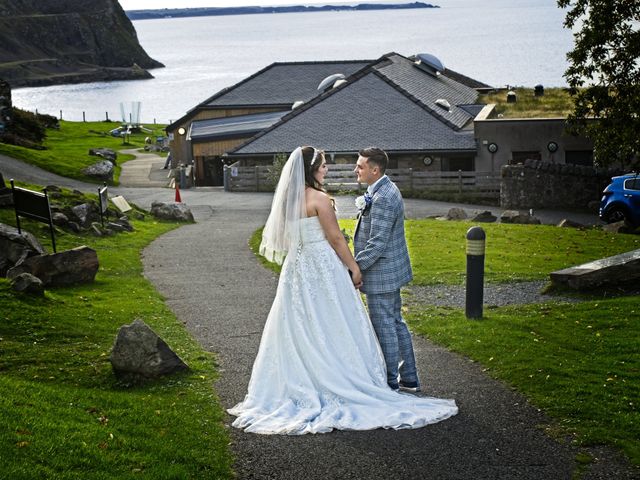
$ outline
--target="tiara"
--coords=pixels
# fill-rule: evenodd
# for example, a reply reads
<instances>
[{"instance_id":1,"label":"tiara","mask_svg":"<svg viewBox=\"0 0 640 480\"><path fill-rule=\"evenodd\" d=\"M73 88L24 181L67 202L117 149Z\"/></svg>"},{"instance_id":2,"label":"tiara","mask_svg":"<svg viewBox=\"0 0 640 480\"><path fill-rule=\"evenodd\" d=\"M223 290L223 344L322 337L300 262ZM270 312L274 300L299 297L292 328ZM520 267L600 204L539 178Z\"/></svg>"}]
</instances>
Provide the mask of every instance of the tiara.
<instances>
[{"instance_id":1,"label":"tiara","mask_svg":"<svg viewBox=\"0 0 640 480\"><path fill-rule=\"evenodd\" d=\"M310 164L312 167L317 159L318 155L318 150L314 148L314 153L310 163Z\"/></svg>"}]
</instances>

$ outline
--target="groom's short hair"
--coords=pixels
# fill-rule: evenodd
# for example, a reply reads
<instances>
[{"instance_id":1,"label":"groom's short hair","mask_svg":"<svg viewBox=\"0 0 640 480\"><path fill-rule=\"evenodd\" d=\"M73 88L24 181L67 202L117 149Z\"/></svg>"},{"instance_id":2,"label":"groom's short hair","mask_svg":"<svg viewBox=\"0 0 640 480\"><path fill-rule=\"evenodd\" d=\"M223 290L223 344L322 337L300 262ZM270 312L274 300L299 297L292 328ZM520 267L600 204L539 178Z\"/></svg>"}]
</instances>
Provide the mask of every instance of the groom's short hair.
<instances>
[{"instance_id":1,"label":"groom's short hair","mask_svg":"<svg viewBox=\"0 0 640 480\"><path fill-rule=\"evenodd\" d=\"M359 150L359 155L366 158L368 162L372 163L380 168L381 172L384 174L386 170L388 163L388 157L385 151L377 147L367 147Z\"/></svg>"}]
</instances>

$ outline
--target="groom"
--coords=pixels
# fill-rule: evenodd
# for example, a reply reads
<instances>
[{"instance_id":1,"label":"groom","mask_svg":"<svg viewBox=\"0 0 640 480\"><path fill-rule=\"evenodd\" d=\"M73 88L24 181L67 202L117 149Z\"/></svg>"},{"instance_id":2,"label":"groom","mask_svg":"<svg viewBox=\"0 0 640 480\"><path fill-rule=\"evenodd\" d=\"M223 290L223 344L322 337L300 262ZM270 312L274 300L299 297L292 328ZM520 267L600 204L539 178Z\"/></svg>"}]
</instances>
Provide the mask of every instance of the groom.
<instances>
[{"instance_id":1,"label":"groom","mask_svg":"<svg viewBox=\"0 0 640 480\"><path fill-rule=\"evenodd\" d=\"M388 162L387 154L381 148L369 147L360 151L355 170L358 182L369 184L365 198L359 202L361 207L354 237L354 248L355 258L362 272L363 282L361 289L366 295L371 321L378 337L385 360L387 371L387 382L391 388L414 392L420 391L415 359L410 332L401 315L401 303L400 288L413 278L404 231L404 207L401 193L385 174Z\"/></svg>"}]
</instances>

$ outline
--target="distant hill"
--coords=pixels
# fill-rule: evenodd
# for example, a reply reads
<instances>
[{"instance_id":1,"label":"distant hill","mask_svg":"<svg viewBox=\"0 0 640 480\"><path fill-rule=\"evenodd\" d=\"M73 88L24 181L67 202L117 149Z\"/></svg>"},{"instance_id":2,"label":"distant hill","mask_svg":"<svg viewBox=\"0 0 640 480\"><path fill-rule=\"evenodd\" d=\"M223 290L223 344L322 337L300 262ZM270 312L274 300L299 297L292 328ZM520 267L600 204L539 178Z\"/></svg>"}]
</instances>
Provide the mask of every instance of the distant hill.
<instances>
[{"instance_id":1,"label":"distant hill","mask_svg":"<svg viewBox=\"0 0 640 480\"><path fill-rule=\"evenodd\" d=\"M146 69L164 67L161 63L149 57L139 44L134 27L117 0L0 0L0 77L8 81L12 87L31 86L111 80L125 80L153 77Z\"/></svg>"},{"instance_id":2,"label":"distant hill","mask_svg":"<svg viewBox=\"0 0 640 480\"><path fill-rule=\"evenodd\" d=\"M428 8L438 8L440 7L420 2L414 2L403 4L374 4L340 5L306 6L302 5L296 6L278 6L264 7L258 6L236 7L217 7L195 8L150 9L140 10L129 10L125 12L131 20L153 19L179 17L208 16L279 13L306 12L341 11L376 10L399 9Z\"/></svg>"}]
</instances>

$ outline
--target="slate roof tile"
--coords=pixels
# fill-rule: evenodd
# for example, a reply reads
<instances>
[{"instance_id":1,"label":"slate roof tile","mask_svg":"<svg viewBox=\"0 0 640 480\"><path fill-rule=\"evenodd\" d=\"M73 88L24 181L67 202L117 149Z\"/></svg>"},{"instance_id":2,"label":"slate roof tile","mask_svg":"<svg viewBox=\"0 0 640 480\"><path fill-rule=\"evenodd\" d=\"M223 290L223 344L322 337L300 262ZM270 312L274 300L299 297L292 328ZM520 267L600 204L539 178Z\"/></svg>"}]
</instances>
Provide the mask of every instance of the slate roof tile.
<instances>
[{"instance_id":1,"label":"slate roof tile","mask_svg":"<svg viewBox=\"0 0 640 480\"><path fill-rule=\"evenodd\" d=\"M408 96L372 69L367 72L356 75L346 85L339 87L284 117L281 121L269 129L257 135L230 153L237 155L289 152L302 144L309 144L334 152L354 152L366 145L376 145L388 151L404 151L475 150L475 142L472 131L455 131L438 116Z\"/></svg>"}]
</instances>

